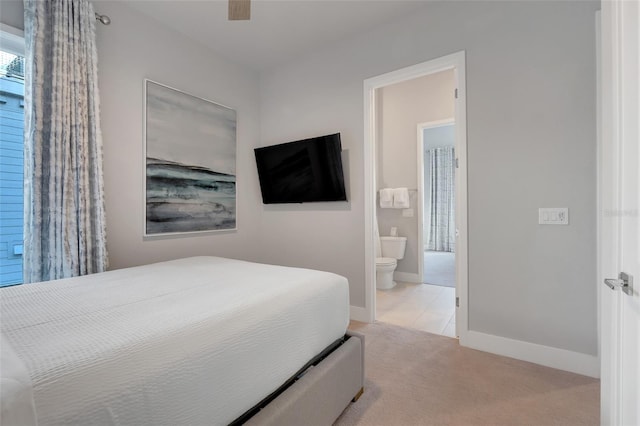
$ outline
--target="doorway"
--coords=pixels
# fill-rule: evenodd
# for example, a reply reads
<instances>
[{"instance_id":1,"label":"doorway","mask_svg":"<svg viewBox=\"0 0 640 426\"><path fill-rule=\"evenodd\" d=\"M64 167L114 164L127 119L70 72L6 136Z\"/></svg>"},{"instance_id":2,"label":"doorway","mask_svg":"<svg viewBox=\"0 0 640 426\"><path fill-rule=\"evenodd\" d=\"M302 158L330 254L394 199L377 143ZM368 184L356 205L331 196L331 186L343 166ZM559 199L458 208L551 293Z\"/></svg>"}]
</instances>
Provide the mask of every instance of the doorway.
<instances>
[{"instance_id":1,"label":"doorway","mask_svg":"<svg viewBox=\"0 0 640 426\"><path fill-rule=\"evenodd\" d=\"M465 81L465 52L459 52L410 67L402 69L365 80L364 85L365 131L364 157L365 161L365 241L366 265L365 308L362 317L371 322L376 321L376 237L377 223L376 212L378 183L376 166L377 138L380 131L377 105L380 88L448 70L453 70L455 82L454 120L455 125L455 157L457 166L454 184L457 196L455 200L455 244L457 249L454 264L455 274L455 335L462 337L468 329L467 308L467 221L466 204L467 200L466 177L466 114ZM420 283L424 270L423 262L419 262L420 266L410 273L405 272L402 276L415 283ZM422 215L423 207L417 206L418 216ZM406 212L409 217L413 212Z\"/></svg>"},{"instance_id":2,"label":"doorway","mask_svg":"<svg viewBox=\"0 0 640 426\"><path fill-rule=\"evenodd\" d=\"M419 275L421 283L451 288L455 288L455 254L456 250L455 195L455 120L447 119L418 124L418 150L417 161L418 179L418 202L420 223L418 237L419 245L422 249L422 261L419 265Z\"/></svg>"}]
</instances>

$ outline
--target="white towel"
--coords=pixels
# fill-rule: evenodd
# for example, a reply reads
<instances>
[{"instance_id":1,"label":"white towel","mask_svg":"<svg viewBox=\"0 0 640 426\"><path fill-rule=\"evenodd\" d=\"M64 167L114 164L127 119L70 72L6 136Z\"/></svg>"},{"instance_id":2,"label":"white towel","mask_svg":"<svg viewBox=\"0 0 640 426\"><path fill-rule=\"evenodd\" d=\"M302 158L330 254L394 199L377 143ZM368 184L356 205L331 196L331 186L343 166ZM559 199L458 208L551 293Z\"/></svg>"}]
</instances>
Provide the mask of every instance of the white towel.
<instances>
[{"instance_id":1,"label":"white towel","mask_svg":"<svg viewBox=\"0 0 640 426\"><path fill-rule=\"evenodd\" d=\"M407 188L397 188L393 190L393 208L402 209L410 208L410 204L409 193Z\"/></svg>"},{"instance_id":2,"label":"white towel","mask_svg":"<svg viewBox=\"0 0 640 426\"><path fill-rule=\"evenodd\" d=\"M394 190L390 188L384 188L379 191L380 208L392 208L393 206L393 198Z\"/></svg>"}]
</instances>

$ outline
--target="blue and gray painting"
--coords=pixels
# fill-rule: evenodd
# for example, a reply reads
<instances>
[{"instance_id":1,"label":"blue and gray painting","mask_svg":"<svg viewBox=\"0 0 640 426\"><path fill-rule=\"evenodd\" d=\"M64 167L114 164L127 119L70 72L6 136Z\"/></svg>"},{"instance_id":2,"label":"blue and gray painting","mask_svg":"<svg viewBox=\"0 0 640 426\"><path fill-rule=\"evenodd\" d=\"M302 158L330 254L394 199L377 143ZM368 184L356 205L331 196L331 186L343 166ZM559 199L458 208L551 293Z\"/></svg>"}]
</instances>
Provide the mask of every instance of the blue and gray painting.
<instances>
[{"instance_id":1,"label":"blue and gray painting","mask_svg":"<svg viewBox=\"0 0 640 426\"><path fill-rule=\"evenodd\" d=\"M188 165L170 161L146 157L146 235L171 233L232 229L236 228L236 175L220 173L203 167Z\"/></svg>"}]
</instances>

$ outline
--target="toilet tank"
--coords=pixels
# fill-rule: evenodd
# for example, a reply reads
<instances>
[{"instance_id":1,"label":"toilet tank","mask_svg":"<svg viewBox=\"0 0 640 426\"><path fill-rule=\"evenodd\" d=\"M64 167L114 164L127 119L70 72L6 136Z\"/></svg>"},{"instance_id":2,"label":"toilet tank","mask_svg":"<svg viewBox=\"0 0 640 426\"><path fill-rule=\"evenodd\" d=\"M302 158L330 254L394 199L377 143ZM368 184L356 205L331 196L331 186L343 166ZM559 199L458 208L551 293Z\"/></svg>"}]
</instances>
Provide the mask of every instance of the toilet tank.
<instances>
[{"instance_id":1,"label":"toilet tank","mask_svg":"<svg viewBox=\"0 0 640 426\"><path fill-rule=\"evenodd\" d=\"M403 259L405 252L407 238L403 237L381 236L380 239L381 243L382 255L384 257L399 259Z\"/></svg>"}]
</instances>

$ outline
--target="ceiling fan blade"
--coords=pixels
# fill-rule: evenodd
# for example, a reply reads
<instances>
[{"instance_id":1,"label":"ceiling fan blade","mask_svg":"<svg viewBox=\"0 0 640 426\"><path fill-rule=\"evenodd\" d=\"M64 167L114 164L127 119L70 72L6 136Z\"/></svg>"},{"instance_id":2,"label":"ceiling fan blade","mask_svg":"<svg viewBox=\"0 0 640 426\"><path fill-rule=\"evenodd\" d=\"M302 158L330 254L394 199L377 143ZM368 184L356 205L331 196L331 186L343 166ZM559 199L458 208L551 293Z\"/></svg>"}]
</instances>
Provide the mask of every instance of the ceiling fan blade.
<instances>
[{"instance_id":1,"label":"ceiling fan blade","mask_svg":"<svg viewBox=\"0 0 640 426\"><path fill-rule=\"evenodd\" d=\"M228 20L249 20L250 18L251 0L229 0L228 7Z\"/></svg>"}]
</instances>

